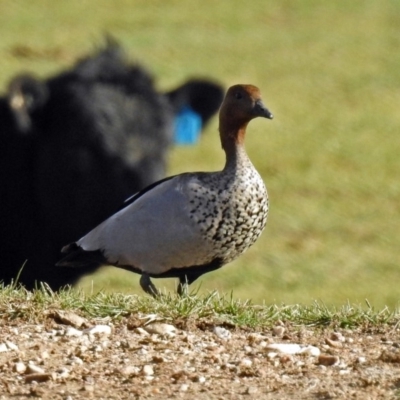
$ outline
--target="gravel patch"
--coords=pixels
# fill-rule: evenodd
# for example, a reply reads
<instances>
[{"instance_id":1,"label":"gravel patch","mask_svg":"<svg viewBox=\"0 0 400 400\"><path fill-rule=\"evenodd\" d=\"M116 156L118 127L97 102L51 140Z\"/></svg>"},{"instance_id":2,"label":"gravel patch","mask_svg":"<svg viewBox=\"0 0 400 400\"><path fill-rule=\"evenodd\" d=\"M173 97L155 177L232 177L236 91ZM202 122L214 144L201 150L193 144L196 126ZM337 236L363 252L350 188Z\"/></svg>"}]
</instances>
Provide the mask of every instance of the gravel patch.
<instances>
[{"instance_id":1,"label":"gravel patch","mask_svg":"<svg viewBox=\"0 0 400 400\"><path fill-rule=\"evenodd\" d=\"M69 315L56 313L43 316L41 323L33 324L22 320L2 321L0 336L0 399L26 399L31 398L73 400L93 398L98 399L252 399L292 399L375 399L400 397L400 336L398 331L390 328L344 330L302 328L283 324L257 331L201 321L171 321L161 322L154 318L133 317L116 320L89 321L69 311Z\"/></svg>"}]
</instances>

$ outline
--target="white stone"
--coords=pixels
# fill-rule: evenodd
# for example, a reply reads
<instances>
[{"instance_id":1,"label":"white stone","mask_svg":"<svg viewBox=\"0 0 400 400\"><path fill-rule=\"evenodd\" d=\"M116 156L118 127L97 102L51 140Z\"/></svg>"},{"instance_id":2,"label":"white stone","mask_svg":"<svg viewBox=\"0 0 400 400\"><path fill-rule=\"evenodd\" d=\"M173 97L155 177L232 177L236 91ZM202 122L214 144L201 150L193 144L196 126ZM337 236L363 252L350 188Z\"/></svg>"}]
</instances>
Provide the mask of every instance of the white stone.
<instances>
[{"instance_id":1,"label":"white stone","mask_svg":"<svg viewBox=\"0 0 400 400\"><path fill-rule=\"evenodd\" d=\"M29 374L43 374L46 372L42 368L37 366L34 364L29 364L26 371Z\"/></svg>"},{"instance_id":2,"label":"white stone","mask_svg":"<svg viewBox=\"0 0 400 400\"><path fill-rule=\"evenodd\" d=\"M309 346L304 347L300 352L302 354L308 354L314 357L318 357L321 353L320 349L314 346L309 345Z\"/></svg>"},{"instance_id":3,"label":"white stone","mask_svg":"<svg viewBox=\"0 0 400 400\"><path fill-rule=\"evenodd\" d=\"M181 385L179 390L182 392L184 392L188 390L189 386L188 384L183 384Z\"/></svg>"},{"instance_id":4,"label":"white stone","mask_svg":"<svg viewBox=\"0 0 400 400\"><path fill-rule=\"evenodd\" d=\"M226 340L230 339L231 337L232 336L230 331L222 327L215 326L213 331L216 336L217 336L221 339Z\"/></svg>"},{"instance_id":5,"label":"white stone","mask_svg":"<svg viewBox=\"0 0 400 400\"><path fill-rule=\"evenodd\" d=\"M83 331L84 334L92 336L97 335L110 335L112 332L112 328L108 325L94 325L96 326L87 329Z\"/></svg>"},{"instance_id":6,"label":"white stone","mask_svg":"<svg viewBox=\"0 0 400 400\"><path fill-rule=\"evenodd\" d=\"M340 370L339 373L341 375L346 375L350 373L350 370L346 369L342 370Z\"/></svg>"},{"instance_id":7,"label":"white stone","mask_svg":"<svg viewBox=\"0 0 400 400\"><path fill-rule=\"evenodd\" d=\"M125 376L138 375L140 370L139 367L131 365L124 366L126 367L121 368L120 373Z\"/></svg>"},{"instance_id":8,"label":"white stone","mask_svg":"<svg viewBox=\"0 0 400 400\"><path fill-rule=\"evenodd\" d=\"M153 323L143 327L144 330L151 334L156 334L164 336L174 336L176 331L176 328L172 325L164 323Z\"/></svg>"},{"instance_id":9,"label":"white stone","mask_svg":"<svg viewBox=\"0 0 400 400\"><path fill-rule=\"evenodd\" d=\"M17 373L21 374L25 373L26 369L27 369L26 365L22 362L18 362L14 365L14 369Z\"/></svg>"},{"instance_id":10,"label":"white stone","mask_svg":"<svg viewBox=\"0 0 400 400\"><path fill-rule=\"evenodd\" d=\"M142 371L145 376L150 376L154 375L154 370L152 365L144 365L143 369Z\"/></svg>"},{"instance_id":11,"label":"white stone","mask_svg":"<svg viewBox=\"0 0 400 400\"><path fill-rule=\"evenodd\" d=\"M146 330L140 327L138 327L137 329L136 327L136 331L140 334L143 335L148 336L149 334Z\"/></svg>"},{"instance_id":12,"label":"white stone","mask_svg":"<svg viewBox=\"0 0 400 400\"><path fill-rule=\"evenodd\" d=\"M312 356L320 356L320 351L317 347L313 346L302 346L298 344L286 343L274 343L272 344L268 344L266 347L267 352L269 353L294 354L308 354Z\"/></svg>"},{"instance_id":13,"label":"white stone","mask_svg":"<svg viewBox=\"0 0 400 400\"><path fill-rule=\"evenodd\" d=\"M71 357L70 362L71 360L71 363L79 365L81 365L85 362L82 359L76 356L72 356L74 357Z\"/></svg>"},{"instance_id":14,"label":"white stone","mask_svg":"<svg viewBox=\"0 0 400 400\"><path fill-rule=\"evenodd\" d=\"M78 337L82 336L83 332L73 327L68 327L65 332L65 336L70 337Z\"/></svg>"},{"instance_id":15,"label":"white stone","mask_svg":"<svg viewBox=\"0 0 400 400\"><path fill-rule=\"evenodd\" d=\"M0 352L5 352L9 351L9 349L5 343L0 343Z\"/></svg>"},{"instance_id":16,"label":"white stone","mask_svg":"<svg viewBox=\"0 0 400 400\"><path fill-rule=\"evenodd\" d=\"M28 339L30 338L30 334L25 333L21 333L20 336L20 338L24 339Z\"/></svg>"},{"instance_id":17,"label":"white stone","mask_svg":"<svg viewBox=\"0 0 400 400\"><path fill-rule=\"evenodd\" d=\"M243 367L251 367L252 365L252 361L249 359L245 358L240 361L239 365Z\"/></svg>"},{"instance_id":18,"label":"white stone","mask_svg":"<svg viewBox=\"0 0 400 400\"><path fill-rule=\"evenodd\" d=\"M302 348L299 344L293 344L279 343L276 343L272 344L268 344L265 349L269 352L276 352L286 354L297 354L301 352Z\"/></svg>"},{"instance_id":19,"label":"white stone","mask_svg":"<svg viewBox=\"0 0 400 400\"><path fill-rule=\"evenodd\" d=\"M8 341L5 342L7 347L11 350L16 351L18 351L18 346L12 342Z\"/></svg>"}]
</instances>

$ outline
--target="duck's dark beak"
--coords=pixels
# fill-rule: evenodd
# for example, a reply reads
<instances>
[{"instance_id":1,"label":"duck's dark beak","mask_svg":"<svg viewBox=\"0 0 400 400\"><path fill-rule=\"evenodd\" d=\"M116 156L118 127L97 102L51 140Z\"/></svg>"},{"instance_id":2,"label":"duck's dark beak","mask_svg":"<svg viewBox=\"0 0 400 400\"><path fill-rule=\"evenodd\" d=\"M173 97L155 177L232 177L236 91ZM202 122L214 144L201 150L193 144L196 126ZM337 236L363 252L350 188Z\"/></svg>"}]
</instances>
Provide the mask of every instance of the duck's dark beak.
<instances>
[{"instance_id":1,"label":"duck's dark beak","mask_svg":"<svg viewBox=\"0 0 400 400\"><path fill-rule=\"evenodd\" d=\"M256 101L253 108L254 115L257 117L264 117L269 119L273 119L273 115L265 106L261 99L260 99Z\"/></svg>"}]
</instances>

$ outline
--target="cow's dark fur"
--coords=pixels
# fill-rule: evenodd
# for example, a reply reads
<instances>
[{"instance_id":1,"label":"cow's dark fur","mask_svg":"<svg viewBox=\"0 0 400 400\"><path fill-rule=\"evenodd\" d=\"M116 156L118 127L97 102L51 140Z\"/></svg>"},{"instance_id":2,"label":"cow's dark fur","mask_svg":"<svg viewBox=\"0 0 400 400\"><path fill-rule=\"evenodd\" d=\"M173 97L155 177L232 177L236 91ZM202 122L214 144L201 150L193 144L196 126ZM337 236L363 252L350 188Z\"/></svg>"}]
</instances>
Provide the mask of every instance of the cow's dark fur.
<instances>
[{"instance_id":1,"label":"cow's dark fur","mask_svg":"<svg viewBox=\"0 0 400 400\"><path fill-rule=\"evenodd\" d=\"M222 100L222 87L206 80L191 80L171 92L162 94L155 90L151 75L139 65L127 65L118 46L109 46L98 54L80 62L71 70L44 81L25 75L18 76L10 83L7 95L0 99L0 277L6 284L16 278L21 267L26 262L18 280L30 289L37 282L47 282L53 290L76 281L79 277L91 271L56 268L54 264L59 259L62 246L82 236L116 210L125 199L148 184L165 176L167 151L172 142L174 118L181 108L188 105L200 114L204 124L216 112Z\"/></svg>"}]
</instances>

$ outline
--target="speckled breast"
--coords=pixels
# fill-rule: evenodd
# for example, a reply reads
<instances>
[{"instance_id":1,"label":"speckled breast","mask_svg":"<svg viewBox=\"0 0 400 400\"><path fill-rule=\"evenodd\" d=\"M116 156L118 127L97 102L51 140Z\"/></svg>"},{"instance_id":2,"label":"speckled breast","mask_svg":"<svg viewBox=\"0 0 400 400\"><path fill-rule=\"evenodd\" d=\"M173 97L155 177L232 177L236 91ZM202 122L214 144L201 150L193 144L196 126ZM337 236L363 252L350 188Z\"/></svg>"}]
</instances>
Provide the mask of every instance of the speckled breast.
<instances>
[{"instance_id":1,"label":"speckled breast","mask_svg":"<svg viewBox=\"0 0 400 400\"><path fill-rule=\"evenodd\" d=\"M254 168L247 168L239 174L222 172L208 175L200 184L192 188L192 198L190 202L190 217L196 224L201 231L204 240L210 244L213 251L210 255L210 261L215 258L220 258L224 264L232 261L254 244L262 232L266 225L268 210L268 198L266 188L259 174Z\"/></svg>"}]
</instances>

